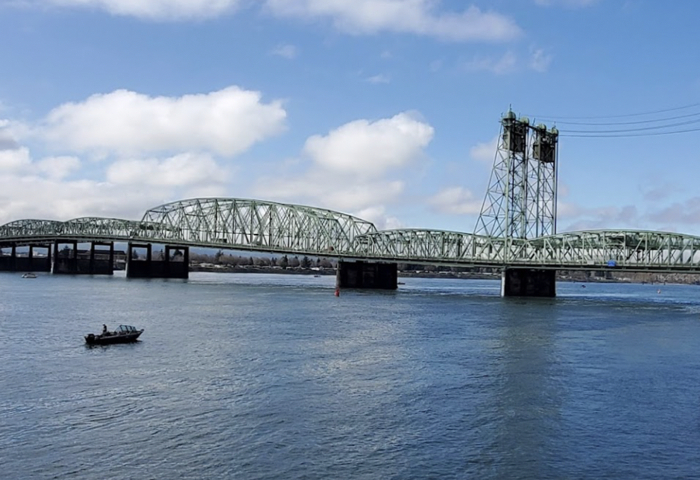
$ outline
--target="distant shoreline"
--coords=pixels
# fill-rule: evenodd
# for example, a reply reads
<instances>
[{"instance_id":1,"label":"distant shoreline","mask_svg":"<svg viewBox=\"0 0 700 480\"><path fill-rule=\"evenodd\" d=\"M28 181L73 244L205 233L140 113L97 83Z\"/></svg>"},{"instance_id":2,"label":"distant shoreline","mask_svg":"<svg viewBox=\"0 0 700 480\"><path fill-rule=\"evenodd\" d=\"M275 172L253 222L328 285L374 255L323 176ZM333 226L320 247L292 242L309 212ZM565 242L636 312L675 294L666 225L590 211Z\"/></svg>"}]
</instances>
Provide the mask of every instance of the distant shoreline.
<instances>
[{"instance_id":1,"label":"distant shoreline","mask_svg":"<svg viewBox=\"0 0 700 480\"><path fill-rule=\"evenodd\" d=\"M700 275L686 274L664 274L617 272L612 271L604 271L606 276L587 275L587 272L567 272L558 274L557 281L562 282L585 283L624 283L647 284L677 284L700 285ZM294 275L320 275L327 276L336 275L336 268L320 268L316 269L295 267L288 267L284 269L280 267L239 266L233 267L224 265L216 266L204 266L194 264L190 266L190 272L237 273L277 274ZM447 271L430 272L426 271L398 271L398 278L435 278L473 280L500 280L500 273L455 272Z\"/></svg>"}]
</instances>

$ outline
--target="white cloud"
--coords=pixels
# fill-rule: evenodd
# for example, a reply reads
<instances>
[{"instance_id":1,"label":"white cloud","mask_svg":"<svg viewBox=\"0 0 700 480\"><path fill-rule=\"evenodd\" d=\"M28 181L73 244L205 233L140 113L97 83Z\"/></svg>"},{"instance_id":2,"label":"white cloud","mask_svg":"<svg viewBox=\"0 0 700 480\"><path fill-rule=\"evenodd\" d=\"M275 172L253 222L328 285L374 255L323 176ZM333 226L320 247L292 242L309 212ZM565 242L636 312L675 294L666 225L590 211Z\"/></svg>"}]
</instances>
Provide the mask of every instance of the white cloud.
<instances>
[{"instance_id":1,"label":"white cloud","mask_svg":"<svg viewBox=\"0 0 700 480\"><path fill-rule=\"evenodd\" d=\"M177 187L199 185L211 183L216 184L226 180L226 174L209 155L205 155L189 153L183 153L163 160L155 159L141 159L119 160L110 165L107 171L107 180L117 185L143 185L165 187Z\"/></svg>"},{"instance_id":2,"label":"white cloud","mask_svg":"<svg viewBox=\"0 0 700 480\"><path fill-rule=\"evenodd\" d=\"M535 4L542 6L554 6L575 7L573 8L590 6L598 2L598 0L535 0Z\"/></svg>"},{"instance_id":3,"label":"white cloud","mask_svg":"<svg viewBox=\"0 0 700 480\"><path fill-rule=\"evenodd\" d=\"M300 176L289 178L270 177L259 179L253 190L255 197L284 202L317 206L353 215L373 223L380 229L389 228L398 228L402 225L396 218L386 214L386 205L394 203L400 198L406 188L404 182L399 180L381 180L370 182L346 181L340 177L317 171L308 171Z\"/></svg>"},{"instance_id":4,"label":"white cloud","mask_svg":"<svg viewBox=\"0 0 700 480\"><path fill-rule=\"evenodd\" d=\"M365 80L369 83L378 84L386 84L390 83L391 80L389 76L385 74L379 74L370 77Z\"/></svg>"},{"instance_id":5,"label":"white cloud","mask_svg":"<svg viewBox=\"0 0 700 480\"><path fill-rule=\"evenodd\" d=\"M68 7L82 7L102 9L114 15L129 16L151 20L163 20L167 21L174 20L202 19L215 17L235 10L241 2L240 0L47 0L51 4Z\"/></svg>"},{"instance_id":6,"label":"white cloud","mask_svg":"<svg viewBox=\"0 0 700 480\"><path fill-rule=\"evenodd\" d=\"M543 49L530 48L529 58L524 58L519 61L518 57L513 51L508 51L499 57L478 55L464 64L464 68L470 72L484 71L499 75L510 74L528 68L534 71L542 73L547 71L553 58L551 54L549 54Z\"/></svg>"},{"instance_id":7,"label":"white cloud","mask_svg":"<svg viewBox=\"0 0 700 480\"><path fill-rule=\"evenodd\" d=\"M237 87L228 88L207 94L187 95L180 97L152 97L125 90L118 90L111 93L94 95L80 103L67 103L51 111L46 119L43 131L45 139L55 146L77 152L101 155L114 153L131 154L143 152L163 152L201 150L229 156L243 152L254 144L280 132L284 129L286 113L278 100L267 104L261 102L261 93L243 90Z\"/></svg>"},{"instance_id":8,"label":"white cloud","mask_svg":"<svg viewBox=\"0 0 700 480\"><path fill-rule=\"evenodd\" d=\"M396 229L403 228L404 226L397 217L387 216L385 207L381 206L372 206L354 213L357 217L371 222L380 230Z\"/></svg>"},{"instance_id":9,"label":"white cloud","mask_svg":"<svg viewBox=\"0 0 700 480\"><path fill-rule=\"evenodd\" d=\"M498 58L477 56L472 60L466 63L465 67L469 71L487 71L499 75L515 72L517 63L516 55L512 52L508 51L502 57Z\"/></svg>"},{"instance_id":10,"label":"white cloud","mask_svg":"<svg viewBox=\"0 0 700 480\"><path fill-rule=\"evenodd\" d=\"M424 156L423 150L431 140L434 132L432 127L407 113L402 113L393 117L376 121L360 120L347 123L323 136L311 136L304 145L302 173L286 174L283 169L278 174L259 179L254 188L255 195L259 197L319 206L355 215L373 222L380 228L397 228L401 225L396 219L385 214L386 205L398 202L405 190L405 168ZM299 163L292 166L298 172Z\"/></svg>"},{"instance_id":11,"label":"white cloud","mask_svg":"<svg viewBox=\"0 0 700 480\"><path fill-rule=\"evenodd\" d=\"M100 216L138 219L148 208L180 198L230 195L228 182L233 166L222 167L217 163L223 155L233 155L283 129L286 113L277 102L262 104L259 94L232 87L205 95L190 95L176 98L150 97L125 91L93 96L82 102L63 105L53 110L38 127L0 119L0 224L23 218L43 218L61 220L83 216ZM44 142L49 155L33 161L30 147L20 143L27 139ZM110 164L103 168L80 160L87 155L99 156ZM51 155L60 149L77 155Z\"/></svg>"},{"instance_id":12,"label":"white cloud","mask_svg":"<svg viewBox=\"0 0 700 480\"><path fill-rule=\"evenodd\" d=\"M304 147L304 153L318 165L328 171L343 174L353 174L362 178L375 178L384 174L387 170L404 166L421 157L423 148L432 140L434 130L431 126L416 119L408 113L401 113L389 119L384 119L373 122L366 120L357 120L344 125L324 136L317 135L309 138Z\"/></svg>"},{"instance_id":13,"label":"white cloud","mask_svg":"<svg viewBox=\"0 0 700 480\"><path fill-rule=\"evenodd\" d=\"M399 180L379 180L368 182L348 181L340 177L329 175L330 173L310 170L301 175L294 177L269 177L259 179L254 189L256 196L263 198L317 206L330 209L353 214L371 207L378 207L394 201L403 193L405 186L404 182Z\"/></svg>"},{"instance_id":14,"label":"white cloud","mask_svg":"<svg viewBox=\"0 0 700 480\"><path fill-rule=\"evenodd\" d=\"M475 198L473 192L457 186L444 188L439 192L427 201L433 210L439 213L443 213L459 215L468 215L481 213L482 200Z\"/></svg>"},{"instance_id":15,"label":"white cloud","mask_svg":"<svg viewBox=\"0 0 700 480\"><path fill-rule=\"evenodd\" d=\"M25 146L9 150L0 150L0 224L25 218L64 220L82 216L97 216L139 219L145 209L155 204L162 203L162 199L173 193L163 189L153 188L144 189L141 185L127 185L117 186L108 182L83 178L70 181L64 180L68 174L78 172L81 165L79 158L68 156L46 157L38 161L33 161L29 148Z\"/></svg>"},{"instance_id":16,"label":"white cloud","mask_svg":"<svg viewBox=\"0 0 700 480\"><path fill-rule=\"evenodd\" d=\"M440 71L443 67L444 62L442 59L438 59L431 62L430 61L429 70L431 72L436 72Z\"/></svg>"},{"instance_id":17,"label":"white cloud","mask_svg":"<svg viewBox=\"0 0 700 480\"><path fill-rule=\"evenodd\" d=\"M13 131L9 121L7 120L0 120L0 151L5 150L11 150L18 149L20 146Z\"/></svg>"},{"instance_id":18,"label":"white cloud","mask_svg":"<svg viewBox=\"0 0 700 480\"><path fill-rule=\"evenodd\" d=\"M81 162L77 157L67 156L58 156L54 157L47 157L36 163L37 170L52 179L59 180L80 168Z\"/></svg>"},{"instance_id":19,"label":"white cloud","mask_svg":"<svg viewBox=\"0 0 700 480\"><path fill-rule=\"evenodd\" d=\"M480 162L489 165L493 164L498 147L499 136L495 136L488 142L483 142L479 143L470 149L470 157L478 162Z\"/></svg>"},{"instance_id":20,"label":"white cloud","mask_svg":"<svg viewBox=\"0 0 700 480\"><path fill-rule=\"evenodd\" d=\"M95 216L140 219L146 209L162 203L168 192L153 188L148 189L117 186L108 183L84 179L69 182L35 176L0 175L0 224L20 219L33 218L40 219L63 220L85 216Z\"/></svg>"},{"instance_id":21,"label":"white cloud","mask_svg":"<svg viewBox=\"0 0 700 480\"><path fill-rule=\"evenodd\" d=\"M288 59L293 59L297 57L299 52L297 47L293 45L289 44L281 44L274 48L271 53L274 55L282 57Z\"/></svg>"},{"instance_id":22,"label":"white cloud","mask_svg":"<svg viewBox=\"0 0 700 480\"><path fill-rule=\"evenodd\" d=\"M493 12L484 12L472 5L462 12L446 12L438 11L439 1L433 0L266 0L266 6L274 15L312 20L318 18L329 19L338 30L353 34L374 34L382 32L407 33L430 36L449 41L504 41L513 39L521 34L521 29L509 17Z\"/></svg>"},{"instance_id":23,"label":"white cloud","mask_svg":"<svg viewBox=\"0 0 700 480\"><path fill-rule=\"evenodd\" d=\"M531 51L530 66L531 69L542 73L547 71L552 60L552 55L547 53L542 49L534 49Z\"/></svg>"},{"instance_id":24,"label":"white cloud","mask_svg":"<svg viewBox=\"0 0 700 480\"><path fill-rule=\"evenodd\" d=\"M31 162L29 151L26 147L12 149L0 150L0 173L12 173L21 171L26 169L30 166Z\"/></svg>"},{"instance_id":25,"label":"white cloud","mask_svg":"<svg viewBox=\"0 0 700 480\"><path fill-rule=\"evenodd\" d=\"M593 207L593 208L565 202L559 199L557 203L557 212L558 232L565 232L569 231L626 228L634 229L641 223L639 222L640 216L636 206L611 206Z\"/></svg>"}]
</instances>

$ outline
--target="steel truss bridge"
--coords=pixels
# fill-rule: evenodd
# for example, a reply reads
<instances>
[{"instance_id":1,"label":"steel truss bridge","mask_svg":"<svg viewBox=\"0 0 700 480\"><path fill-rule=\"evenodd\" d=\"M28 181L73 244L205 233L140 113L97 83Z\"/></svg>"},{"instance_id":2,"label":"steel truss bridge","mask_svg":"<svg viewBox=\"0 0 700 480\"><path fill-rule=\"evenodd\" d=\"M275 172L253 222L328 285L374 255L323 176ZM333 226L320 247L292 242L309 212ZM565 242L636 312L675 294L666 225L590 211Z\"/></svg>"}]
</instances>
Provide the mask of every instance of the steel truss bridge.
<instances>
[{"instance_id":1,"label":"steel truss bridge","mask_svg":"<svg viewBox=\"0 0 700 480\"><path fill-rule=\"evenodd\" d=\"M700 237L666 232L617 230L580 231L564 233L556 233L558 130L540 125L530 125L528 118L519 118L510 110L502 119L498 146L490 181L474 233L419 229L379 230L370 222L345 214L320 208L263 201L231 198L200 198L172 202L148 210L139 221L112 218L84 217L62 222L49 220L18 220L0 226L0 248L26 246L65 242L114 242L264 252L283 255L289 254L375 262L425 264L468 267L519 268L550 270L598 270L612 268L646 272L700 273Z\"/></svg>"},{"instance_id":2,"label":"steel truss bridge","mask_svg":"<svg viewBox=\"0 0 700 480\"><path fill-rule=\"evenodd\" d=\"M700 237L666 232L614 230L580 231L549 235L532 239L509 238L450 231L409 229L379 231L372 223L346 214L318 208L254 200L227 198L199 198L168 203L149 210L138 221L112 218L84 217L66 221L38 220L18 220L0 226L0 245L38 245L63 241L144 243L231 250L264 252L283 255L301 255L342 259L471 267L512 267L577 270L623 269L633 271L700 273Z\"/></svg>"}]
</instances>

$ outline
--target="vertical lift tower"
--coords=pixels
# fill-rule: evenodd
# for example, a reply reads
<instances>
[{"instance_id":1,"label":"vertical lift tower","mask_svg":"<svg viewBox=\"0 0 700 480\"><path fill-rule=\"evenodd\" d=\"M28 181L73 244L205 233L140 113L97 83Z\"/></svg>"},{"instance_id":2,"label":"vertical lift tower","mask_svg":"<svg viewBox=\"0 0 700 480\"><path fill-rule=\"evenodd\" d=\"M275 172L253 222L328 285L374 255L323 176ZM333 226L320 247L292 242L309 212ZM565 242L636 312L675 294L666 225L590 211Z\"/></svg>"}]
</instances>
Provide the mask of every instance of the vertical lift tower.
<instances>
[{"instance_id":1,"label":"vertical lift tower","mask_svg":"<svg viewBox=\"0 0 700 480\"><path fill-rule=\"evenodd\" d=\"M502 119L497 151L488 188L474 233L502 240L504 247L504 267L502 281L502 296L555 296L555 270L513 268L508 265L511 252L517 249L518 240L536 238L556 233L558 131L554 128L548 129L543 125L532 126L526 117L517 118L511 110Z\"/></svg>"}]
</instances>

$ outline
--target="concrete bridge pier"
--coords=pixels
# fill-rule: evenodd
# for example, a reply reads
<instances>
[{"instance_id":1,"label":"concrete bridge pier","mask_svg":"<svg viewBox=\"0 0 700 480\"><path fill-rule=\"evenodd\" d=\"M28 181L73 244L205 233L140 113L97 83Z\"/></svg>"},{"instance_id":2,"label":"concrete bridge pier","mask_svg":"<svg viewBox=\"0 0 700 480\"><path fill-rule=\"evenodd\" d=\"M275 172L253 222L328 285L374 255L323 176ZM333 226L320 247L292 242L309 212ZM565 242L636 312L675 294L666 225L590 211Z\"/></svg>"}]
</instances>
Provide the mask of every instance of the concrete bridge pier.
<instances>
[{"instance_id":1,"label":"concrete bridge pier","mask_svg":"<svg viewBox=\"0 0 700 480\"><path fill-rule=\"evenodd\" d=\"M138 244L128 243L126 273L127 278L176 278L187 279L189 272L189 247L184 247L164 246L164 252L160 252L155 259L153 257L152 244ZM133 251L136 249L145 249L145 255L139 255Z\"/></svg>"},{"instance_id":2,"label":"concrete bridge pier","mask_svg":"<svg viewBox=\"0 0 700 480\"><path fill-rule=\"evenodd\" d=\"M502 271L501 297L517 296L526 297L556 297L556 270L516 268L507 268Z\"/></svg>"},{"instance_id":3,"label":"concrete bridge pier","mask_svg":"<svg viewBox=\"0 0 700 480\"><path fill-rule=\"evenodd\" d=\"M53 274L78 274L77 241L56 241L54 244L54 253Z\"/></svg>"},{"instance_id":4,"label":"concrete bridge pier","mask_svg":"<svg viewBox=\"0 0 700 480\"><path fill-rule=\"evenodd\" d=\"M90 274L98 274L113 275L114 271L114 242L91 242L90 255L86 262L82 259L79 259L78 265L80 274L86 271ZM104 247L108 247L107 249L101 248L96 248L97 246ZM87 262L87 269L83 265Z\"/></svg>"},{"instance_id":5,"label":"concrete bridge pier","mask_svg":"<svg viewBox=\"0 0 700 480\"><path fill-rule=\"evenodd\" d=\"M56 274L112 275L114 271L114 242L90 242L90 251L78 251L78 241L72 241L62 241L54 243L54 252L53 273ZM106 246L109 249L99 248L95 248L99 246L102 247Z\"/></svg>"},{"instance_id":6,"label":"concrete bridge pier","mask_svg":"<svg viewBox=\"0 0 700 480\"><path fill-rule=\"evenodd\" d=\"M0 271L21 272L51 272L51 245L29 245L28 256L17 256L17 244L11 244L11 255L0 255ZM47 252L45 256L35 256L35 249L45 249Z\"/></svg>"},{"instance_id":7,"label":"concrete bridge pier","mask_svg":"<svg viewBox=\"0 0 700 480\"><path fill-rule=\"evenodd\" d=\"M396 263L372 263L360 261L352 262L339 261L337 266L336 279L336 284L338 288L377 289L396 290L398 284L397 280L398 272Z\"/></svg>"}]
</instances>

